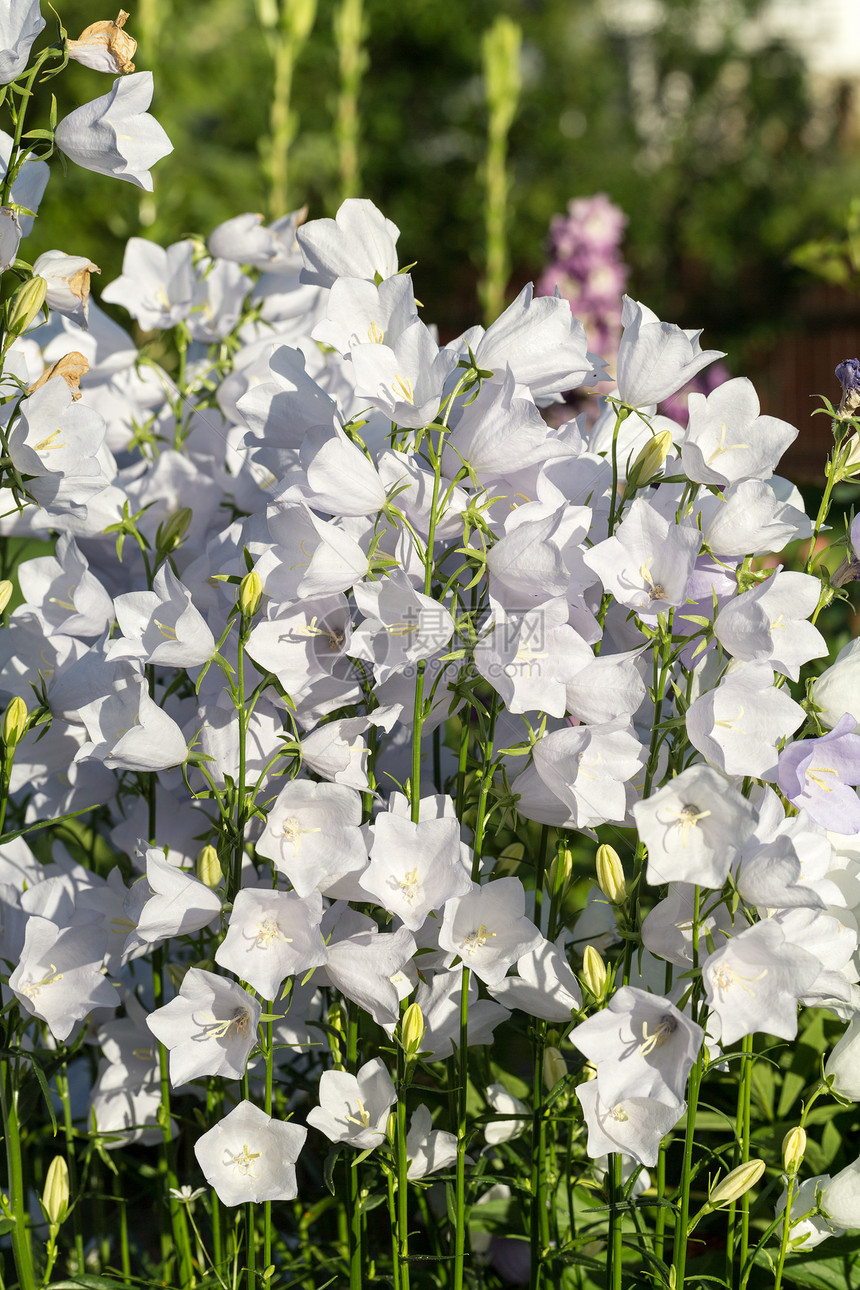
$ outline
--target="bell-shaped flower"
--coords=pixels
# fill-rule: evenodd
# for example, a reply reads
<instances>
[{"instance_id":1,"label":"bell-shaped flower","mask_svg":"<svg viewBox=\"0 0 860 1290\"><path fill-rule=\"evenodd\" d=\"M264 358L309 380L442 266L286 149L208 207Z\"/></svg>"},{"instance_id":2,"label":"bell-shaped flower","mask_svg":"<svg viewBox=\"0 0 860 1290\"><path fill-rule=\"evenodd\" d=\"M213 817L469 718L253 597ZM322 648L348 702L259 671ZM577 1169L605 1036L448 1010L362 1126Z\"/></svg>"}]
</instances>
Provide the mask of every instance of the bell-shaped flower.
<instances>
[{"instance_id":1,"label":"bell-shaped flower","mask_svg":"<svg viewBox=\"0 0 860 1290\"><path fill-rule=\"evenodd\" d=\"M485 1097L491 1109L498 1116L484 1126L484 1136L488 1146L494 1146L510 1140L524 1133L530 1125L532 1117L529 1109L524 1102L510 1094L503 1084L498 1082L489 1085L485 1091Z\"/></svg>"},{"instance_id":2,"label":"bell-shaped flower","mask_svg":"<svg viewBox=\"0 0 860 1290\"><path fill-rule=\"evenodd\" d=\"M411 932L405 926L392 933L380 933L372 921L351 910L347 915L341 914L328 945L328 956L317 980L327 981L371 1016L380 1026L393 1025L398 1019L401 994L394 979L399 977L416 952L416 942ZM330 910L323 928L325 932L333 914Z\"/></svg>"},{"instance_id":3,"label":"bell-shaped flower","mask_svg":"<svg viewBox=\"0 0 860 1290\"><path fill-rule=\"evenodd\" d=\"M594 660L592 651L568 623L569 611L567 601L558 597L523 615L508 614L501 607L493 613L492 622L475 645L473 656L476 669L501 696L508 711L515 713L539 710L560 718L567 710L567 680Z\"/></svg>"},{"instance_id":4,"label":"bell-shaped flower","mask_svg":"<svg viewBox=\"0 0 860 1290\"><path fill-rule=\"evenodd\" d=\"M598 379L593 356L588 353L585 330L581 322L571 312L569 301L559 295L534 297L534 285L530 282L484 333L473 352L477 368L498 371L509 368L518 384L527 386L536 401L545 402L558 397L565 391L594 384Z\"/></svg>"},{"instance_id":5,"label":"bell-shaped flower","mask_svg":"<svg viewBox=\"0 0 860 1290\"><path fill-rule=\"evenodd\" d=\"M147 239L131 237L125 246L122 275L107 285L101 294L105 302L122 305L145 331L171 328L188 317L193 304L195 280L192 260L194 245L190 240L179 241L166 249Z\"/></svg>"},{"instance_id":6,"label":"bell-shaped flower","mask_svg":"<svg viewBox=\"0 0 860 1290\"><path fill-rule=\"evenodd\" d=\"M46 303L51 310L61 313L77 322L83 327L87 328L90 285L90 275L101 271L87 257L70 255L58 250L50 250L40 255L34 263L34 274L43 277L46 283Z\"/></svg>"},{"instance_id":7,"label":"bell-shaped flower","mask_svg":"<svg viewBox=\"0 0 860 1290\"><path fill-rule=\"evenodd\" d=\"M440 350L427 326L419 319L409 325L403 332L386 343L363 343L351 351L356 380L356 394L371 401L382 413L400 426L418 429L432 422L438 411L447 378L456 365L456 356L448 350Z\"/></svg>"},{"instance_id":8,"label":"bell-shaped flower","mask_svg":"<svg viewBox=\"0 0 860 1290\"><path fill-rule=\"evenodd\" d=\"M341 204L334 219L321 219L308 222L296 230L296 237L304 262L301 278L303 282L331 288L339 277L363 278L372 281L388 278L397 273L398 266L396 246L400 231L370 200L349 198Z\"/></svg>"},{"instance_id":9,"label":"bell-shaped flower","mask_svg":"<svg viewBox=\"0 0 860 1290\"><path fill-rule=\"evenodd\" d=\"M385 489L375 467L356 444L350 441L336 418L331 426L317 426L309 430L303 439L300 456L302 470L287 472L277 501L303 501L316 510L339 516L375 516L385 503Z\"/></svg>"},{"instance_id":10,"label":"bell-shaped flower","mask_svg":"<svg viewBox=\"0 0 860 1290\"><path fill-rule=\"evenodd\" d=\"M263 833L256 843L257 853L275 861L276 867L288 877L299 896L307 897L318 888L324 890L346 874L362 869L367 864L367 853L360 827L362 812L361 797L352 787L297 780L286 785L270 808Z\"/></svg>"},{"instance_id":11,"label":"bell-shaped flower","mask_svg":"<svg viewBox=\"0 0 860 1290\"><path fill-rule=\"evenodd\" d=\"M21 226L16 211L9 207L0 207L0 271L4 271L11 266L17 256L22 236Z\"/></svg>"},{"instance_id":12,"label":"bell-shaped flower","mask_svg":"<svg viewBox=\"0 0 860 1290\"><path fill-rule=\"evenodd\" d=\"M195 282L192 309L187 321L190 334L195 340L210 343L223 339L235 328L242 313L245 301L253 285L252 281L237 265L225 260L209 260L205 258L194 266Z\"/></svg>"},{"instance_id":13,"label":"bell-shaped flower","mask_svg":"<svg viewBox=\"0 0 860 1290\"><path fill-rule=\"evenodd\" d=\"M650 309L624 295L622 315L623 332L619 345L617 361L617 385L620 398L627 406L640 407L659 403L676 393L702 369L726 354L718 351L702 351L699 342L700 331L685 330L674 324L661 322Z\"/></svg>"},{"instance_id":14,"label":"bell-shaped flower","mask_svg":"<svg viewBox=\"0 0 860 1290\"><path fill-rule=\"evenodd\" d=\"M132 889L133 894L139 891L142 904L135 920L136 926L129 936L125 946L126 952L138 944L153 946L175 936L192 934L211 925L221 912L222 903L221 896L196 878L180 869L166 859L163 850L153 847L146 850L146 877L139 879Z\"/></svg>"},{"instance_id":15,"label":"bell-shaped flower","mask_svg":"<svg viewBox=\"0 0 860 1290\"><path fill-rule=\"evenodd\" d=\"M306 369L307 357L300 349L281 344L272 351L269 344L258 361L265 364L258 376L259 383L250 384L236 400L235 414L249 429L243 440L253 451L254 460L270 471L275 479L282 478L288 464L295 462L295 451L301 448L309 432L315 428L330 427L339 422L336 403ZM232 410L224 404L222 385L222 406L228 416Z\"/></svg>"},{"instance_id":16,"label":"bell-shaped flower","mask_svg":"<svg viewBox=\"0 0 860 1290\"><path fill-rule=\"evenodd\" d=\"M688 479L700 483L723 486L748 479L765 480L771 476L780 458L797 436L797 429L785 422L769 416L760 416L760 402L752 384L747 378L736 378L723 382L707 396L693 392L688 399L689 420L681 447L681 465Z\"/></svg>"},{"instance_id":17,"label":"bell-shaped flower","mask_svg":"<svg viewBox=\"0 0 860 1290\"><path fill-rule=\"evenodd\" d=\"M307 1138L307 1128L292 1123L276 1120L249 1101L243 1100L211 1129L195 1142L195 1156L206 1179L224 1205L234 1206L247 1202L254 1203L295 1199L297 1193L296 1162Z\"/></svg>"},{"instance_id":18,"label":"bell-shaped flower","mask_svg":"<svg viewBox=\"0 0 860 1290\"><path fill-rule=\"evenodd\" d=\"M306 207L281 217L264 227L262 214L248 212L227 220L217 226L208 237L207 246L211 256L275 272L291 269L299 258L295 232L307 213Z\"/></svg>"},{"instance_id":19,"label":"bell-shaped flower","mask_svg":"<svg viewBox=\"0 0 860 1290\"><path fill-rule=\"evenodd\" d=\"M86 728L88 740L77 753L75 760L96 759L111 769L156 771L185 763L187 752L186 741L177 723L150 697L145 677L126 661L122 661L106 695L82 706L78 715Z\"/></svg>"},{"instance_id":20,"label":"bell-shaped flower","mask_svg":"<svg viewBox=\"0 0 860 1290\"><path fill-rule=\"evenodd\" d=\"M332 285L326 304L326 317L316 324L312 332L312 339L336 349L344 358L357 347L370 343L385 345L392 349L402 333L418 319L412 280L408 273L387 278L378 284L361 278L341 277Z\"/></svg>"},{"instance_id":21,"label":"bell-shaped flower","mask_svg":"<svg viewBox=\"0 0 860 1290\"><path fill-rule=\"evenodd\" d=\"M406 1153L408 1162L407 1179L413 1181L450 1166L455 1162L457 1155L457 1139L455 1134L442 1130L433 1130L431 1113L425 1105L421 1103L413 1112L406 1141Z\"/></svg>"},{"instance_id":22,"label":"bell-shaped flower","mask_svg":"<svg viewBox=\"0 0 860 1290\"><path fill-rule=\"evenodd\" d=\"M648 852L647 883L654 885L677 881L718 888L723 885L736 852L754 830L757 818L753 807L719 772L705 765L695 765L682 772L648 798L633 804L632 810L640 838Z\"/></svg>"},{"instance_id":23,"label":"bell-shaped flower","mask_svg":"<svg viewBox=\"0 0 860 1290\"><path fill-rule=\"evenodd\" d=\"M312 1108L307 1117L307 1124L316 1128L333 1142L341 1141L363 1150L376 1148L384 1141L389 1111L397 1099L394 1085L382 1059L377 1057L364 1065L354 1074L345 1071L325 1070L319 1079L319 1105Z\"/></svg>"},{"instance_id":24,"label":"bell-shaped flower","mask_svg":"<svg viewBox=\"0 0 860 1290\"><path fill-rule=\"evenodd\" d=\"M543 938L533 923L525 917L525 892L520 879L508 876L483 885L473 884L469 892L446 902L438 939L439 947L459 956L467 967L487 985L497 985L505 976L509 967L525 954L539 946Z\"/></svg>"},{"instance_id":25,"label":"bell-shaped flower","mask_svg":"<svg viewBox=\"0 0 860 1290\"><path fill-rule=\"evenodd\" d=\"M831 1178L821 1189L821 1208L828 1220L839 1227L853 1229L860 1227L860 1159L857 1159Z\"/></svg>"},{"instance_id":26,"label":"bell-shaped flower","mask_svg":"<svg viewBox=\"0 0 860 1290\"><path fill-rule=\"evenodd\" d=\"M704 1033L701 1027L684 1015L669 1000L634 987L624 986L613 995L608 1006L575 1027L568 1038L597 1069L597 1090L603 1103L611 1108L629 1098L653 1098L671 1107L679 1107L684 1100L687 1077L700 1049Z\"/></svg>"},{"instance_id":27,"label":"bell-shaped flower","mask_svg":"<svg viewBox=\"0 0 860 1290\"><path fill-rule=\"evenodd\" d=\"M114 608L122 637L109 642L106 658L137 658L148 664L189 668L201 665L211 658L215 650L215 639L204 618L192 602L192 595L175 574L167 561L156 572L151 591L135 591L122 594L115 599Z\"/></svg>"},{"instance_id":28,"label":"bell-shaped flower","mask_svg":"<svg viewBox=\"0 0 860 1290\"><path fill-rule=\"evenodd\" d=\"M157 1070L145 1075L127 1069L121 1064L105 1061L100 1064L98 1074L90 1095L90 1115L94 1117L96 1130L101 1135L105 1135L104 1144L108 1151L134 1143L151 1146L164 1141L164 1132L159 1119L159 1112L162 1105L161 1080ZM169 1121L169 1137L174 1140L180 1131L172 1116Z\"/></svg>"},{"instance_id":29,"label":"bell-shaped flower","mask_svg":"<svg viewBox=\"0 0 860 1290\"><path fill-rule=\"evenodd\" d=\"M14 464L22 474L40 477L57 474L73 477L89 476L98 477L104 472L98 454L105 440L106 422L97 412L75 401L67 383L62 380L51 380L19 403L19 414L9 433L9 452Z\"/></svg>"},{"instance_id":30,"label":"bell-shaped flower","mask_svg":"<svg viewBox=\"0 0 860 1290\"><path fill-rule=\"evenodd\" d=\"M809 522L803 511L778 497L771 482L750 478L719 492L708 492L696 501L695 508L699 516L705 545L713 554L722 558L769 554L783 550L790 541L807 536Z\"/></svg>"},{"instance_id":31,"label":"bell-shaped flower","mask_svg":"<svg viewBox=\"0 0 860 1290\"><path fill-rule=\"evenodd\" d=\"M231 971L265 999L276 1000L284 978L316 968L326 961L327 951L319 929L322 912L322 898L316 891L304 899L294 894L269 889L243 888L235 896L226 935L214 953L215 962Z\"/></svg>"},{"instance_id":32,"label":"bell-shaped flower","mask_svg":"<svg viewBox=\"0 0 860 1290\"><path fill-rule=\"evenodd\" d=\"M155 162L172 151L172 145L163 129L147 111L152 99L153 81L152 72L140 72L117 79L109 93L71 112L57 125L54 136L55 145L76 164L98 173L126 180L148 191L152 191L153 184L149 169Z\"/></svg>"},{"instance_id":33,"label":"bell-shaped flower","mask_svg":"<svg viewBox=\"0 0 860 1290\"><path fill-rule=\"evenodd\" d=\"M94 924L61 927L48 919L32 914L27 923L23 949L17 965L9 977L9 987L26 1011L46 1022L54 1037L61 1042L66 1040L78 1022L84 1020L94 1008L116 1008L119 1002L116 990L101 972L106 942L106 933L100 934Z\"/></svg>"},{"instance_id":34,"label":"bell-shaped flower","mask_svg":"<svg viewBox=\"0 0 860 1290\"><path fill-rule=\"evenodd\" d=\"M772 669L765 663L733 664L715 688L702 694L691 703L686 714L686 730L691 743L711 764L729 776L751 775L761 779L774 780L777 774L777 745L797 729L806 717L803 708L781 689L774 688Z\"/></svg>"},{"instance_id":35,"label":"bell-shaped flower","mask_svg":"<svg viewBox=\"0 0 860 1290\"><path fill-rule=\"evenodd\" d=\"M568 458L573 454L562 442L550 435L547 425L532 400L523 396L525 391L518 386L512 371L507 367L499 376L483 381L477 394L464 406L457 406L450 416L451 429L443 448L442 467L448 478L454 478L464 465L468 466L484 485L510 473L513 461L520 471L553 458Z\"/></svg>"},{"instance_id":36,"label":"bell-shaped flower","mask_svg":"<svg viewBox=\"0 0 860 1290\"><path fill-rule=\"evenodd\" d=\"M795 571L778 571L767 579L725 604L714 621L714 634L728 654L742 661L768 662L773 669L797 681L800 666L811 659L827 654L827 643L816 627L805 620L813 613L819 601L820 583L817 578Z\"/></svg>"},{"instance_id":37,"label":"bell-shaped flower","mask_svg":"<svg viewBox=\"0 0 860 1290\"><path fill-rule=\"evenodd\" d=\"M590 828L608 821L622 821L627 813L627 797L626 786L637 773L644 760L644 750L627 719L618 718L600 725L568 727L547 734L536 742L533 749L534 769L545 786L566 809L573 828Z\"/></svg>"},{"instance_id":38,"label":"bell-shaped flower","mask_svg":"<svg viewBox=\"0 0 860 1290\"><path fill-rule=\"evenodd\" d=\"M451 1055L460 1043L460 1018L463 974L459 966L455 969L435 973L429 983L419 982L415 1000L421 1008L425 1023L425 1030L421 1045L421 1051L427 1061L441 1060ZM510 1017L510 1011L493 1001L480 998L476 979L470 974L467 996L467 1045L471 1047L491 1043L495 1028Z\"/></svg>"},{"instance_id":39,"label":"bell-shaped flower","mask_svg":"<svg viewBox=\"0 0 860 1290\"><path fill-rule=\"evenodd\" d=\"M401 569L394 569L383 581L359 583L353 592L358 607L364 618L352 635L352 656L373 662L375 680L380 684L402 670L430 657L446 647L454 633L454 620L446 607L431 597L417 591Z\"/></svg>"},{"instance_id":40,"label":"bell-shaped flower","mask_svg":"<svg viewBox=\"0 0 860 1290\"><path fill-rule=\"evenodd\" d=\"M805 1253L812 1250L829 1237L844 1235L845 1229L829 1223L827 1219L816 1211L818 1193L824 1191L831 1182L831 1175L825 1174L805 1179L794 1191L790 1211L790 1233L788 1250L792 1253ZM784 1213L787 1196L787 1188L785 1188L775 1207L775 1216Z\"/></svg>"},{"instance_id":41,"label":"bell-shaped flower","mask_svg":"<svg viewBox=\"0 0 860 1290\"><path fill-rule=\"evenodd\" d=\"M147 1016L147 1027L169 1051L169 1073L172 1086L177 1088L198 1077L211 1075L237 1080L243 1078L250 1053L257 1041L257 1028L261 1013L260 1004L240 985L205 970L191 967L187 970L177 997Z\"/></svg>"},{"instance_id":42,"label":"bell-shaped flower","mask_svg":"<svg viewBox=\"0 0 860 1290\"><path fill-rule=\"evenodd\" d=\"M665 612L671 607L683 604L689 579L702 543L702 534L690 525L679 525L666 518L642 497L632 502L614 535L590 548L584 555L585 563L597 573L607 590L620 603L647 617Z\"/></svg>"},{"instance_id":43,"label":"bell-shaped flower","mask_svg":"<svg viewBox=\"0 0 860 1290\"><path fill-rule=\"evenodd\" d=\"M835 1094L851 1101L860 1101L860 1016L854 1015L845 1031L827 1057L824 1068L824 1076Z\"/></svg>"},{"instance_id":44,"label":"bell-shaped flower","mask_svg":"<svg viewBox=\"0 0 860 1290\"><path fill-rule=\"evenodd\" d=\"M860 834L860 800L851 786L860 784L860 735L855 733L857 723L853 714L847 712L828 733L817 739L802 740L787 746L779 756L777 781L781 790L791 803L799 809L804 809L812 820L826 828L849 834Z\"/></svg>"},{"instance_id":45,"label":"bell-shaped flower","mask_svg":"<svg viewBox=\"0 0 860 1290\"><path fill-rule=\"evenodd\" d=\"M822 965L816 956L787 941L782 929L774 920L769 919L752 926L734 936L707 958L701 969L710 1011L720 1020L720 1042L727 1046L745 1035L760 1031L792 1041L797 1033L797 1002L819 975Z\"/></svg>"},{"instance_id":46,"label":"bell-shaped flower","mask_svg":"<svg viewBox=\"0 0 860 1290\"><path fill-rule=\"evenodd\" d=\"M15 207L24 209L20 211L19 220L22 236L27 237L32 232L35 216L46 187L50 173L50 168L45 162L33 158L32 154L28 154L18 170L11 187L10 200ZM0 131L0 179L5 179L8 169L13 146L13 138L4 131ZM5 365L8 372L17 346L20 342L10 348ZM33 212L26 215L24 211Z\"/></svg>"},{"instance_id":47,"label":"bell-shaped flower","mask_svg":"<svg viewBox=\"0 0 860 1290\"><path fill-rule=\"evenodd\" d=\"M569 1023L572 1012L582 1006L581 992L564 953L564 934L554 943L544 939L539 945L517 960L517 976L506 976L499 984L489 987L489 991L496 1000L511 1009L518 1009L532 1016L558 1023Z\"/></svg>"},{"instance_id":48,"label":"bell-shaped flower","mask_svg":"<svg viewBox=\"0 0 860 1290\"><path fill-rule=\"evenodd\" d=\"M5 85L15 80L26 68L32 46L36 38L45 26L45 21L40 12L40 0L8 0L0 16L0 85Z\"/></svg>"},{"instance_id":49,"label":"bell-shaped flower","mask_svg":"<svg viewBox=\"0 0 860 1290\"><path fill-rule=\"evenodd\" d=\"M358 878L359 886L370 894L387 911L399 917L405 926L414 932L420 928L431 910L440 908L449 900L470 891L471 880L461 861L460 830L457 818L426 819L417 823L395 814L380 812L375 818L371 831L373 838L370 851L370 862Z\"/></svg>"},{"instance_id":50,"label":"bell-shaped flower","mask_svg":"<svg viewBox=\"0 0 860 1290\"><path fill-rule=\"evenodd\" d=\"M749 905L762 909L804 907L824 909L825 903L813 884L804 881L803 866L791 839L786 836L781 836L745 852L735 874L735 884L743 900Z\"/></svg>"},{"instance_id":51,"label":"bell-shaped flower","mask_svg":"<svg viewBox=\"0 0 860 1290\"><path fill-rule=\"evenodd\" d=\"M368 557L358 542L336 523L314 515L305 502L280 502L270 509L268 524L273 544L264 551L256 566L267 594L276 602L303 602L320 597L329 597L346 590L363 579L369 570ZM269 666L269 670L278 673L278 668Z\"/></svg>"},{"instance_id":52,"label":"bell-shaped flower","mask_svg":"<svg viewBox=\"0 0 860 1290\"><path fill-rule=\"evenodd\" d=\"M592 1160L605 1154L622 1153L632 1157L640 1165L653 1166L657 1163L660 1144L685 1112L687 1103L671 1105L651 1097L629 1097L608 1106L600 1097L597 1081L581 1082L574 1091L581 1105L588 1133L586 1149Z\"/></svg>"},{"instance_id":53,"label":"bell-shaped flower","mask_svg":"<svg viewBox=\"0 0 860 1290\"><path fill-rule=\"evenodd\" d=\"M695 909L695 886L691 883L678 882L670 885L667 896L652 908L642 923L641 932L643 944L653 955L686 969L693 965L693 920ZM732 916L723 899L709 897L699 902L699 919L697 927L698 961L702 962L708 953L708 945L721 945L732 934L733 926Z\"/></svg>"},{"instance_id":54,"label":"bell-shaped flower","mask_svg":"<svg viewBox=\"0 0 860 1290\"><path fill-rule=\"evenodd\" d=\"M57 541L56 556L41 556L19 564L19 584L28 604L39 607L44 619L54 631L73 636L94 637L102 633L114 618L113 602L102 584L89 570L88 563L73 539L64 533Z\"/></svg>"},{"instance_id":55,"label":"bell-shaped flower","mask_svg":"<svg viewBox=\"0 0 860 1290\"><path fill-rule=\"evenodd\" d=\"M812 697L816 706L818 719L828 729L834 728L846 713L860 713L860 639L853 638L839 651L833 663L812 682ZM854 728L855 734L860 728L860 714Z\"/></svg>"}]
</instances>

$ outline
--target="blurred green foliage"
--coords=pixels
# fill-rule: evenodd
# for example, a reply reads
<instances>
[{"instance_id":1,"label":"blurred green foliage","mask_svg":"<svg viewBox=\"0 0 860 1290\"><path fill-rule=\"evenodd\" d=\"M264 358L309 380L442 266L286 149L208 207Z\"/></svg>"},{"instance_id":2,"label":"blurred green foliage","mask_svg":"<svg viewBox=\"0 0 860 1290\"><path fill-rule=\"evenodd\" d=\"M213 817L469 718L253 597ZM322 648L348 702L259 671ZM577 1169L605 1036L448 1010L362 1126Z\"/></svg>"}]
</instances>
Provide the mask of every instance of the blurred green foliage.
<instances>
[{"instance_id":1,"label":"blurred green foliage","mask_svg":"<svg viewBox=\"0 0 860 1290\"><path fill-rule=\"evenodd\" d=\"M813 107L798 56L778 44L745 53L743 17L761 7L758 0L716 6L709 0L666 0L652 29L622 24L620 0L403 0L366 0L368 66L360 95L363 192L400 226L403 262L417 261L416 282L427 313L450 336L478 317L477 282L483 257L482 184L486 121L481 73L481 35L502 12L523 26L522 96L510 136L512 292L540 270L548 222L571 198L605 190L630 216L626 254L634 269L629 289L669 319L705 327L712 343L731 338L735 362L743 339L770 335L804 274L789 258L857 188L858 163L838 153L835 120ZM155 72L154 113L174 140L175 152L155 168L155 196L69 166L66 181L50 185L28 253L54 246L94 258L107 282L119 272L123 242L132 234L168 242L244 211L268 208L263 167L273 69L254 0L142 0L127 26L139 42L136 65ZM299 127L290 157L290 206L309 204L311 217L335 213L339 187L336 135L338 64L332 29L337 0L319 0L314 28L295 69L292 103ZM108 77L74 66L59 84L61 114L108 90ZM72 37L91 21L114 15L88 0L61 0L60 11Z\"/></svg>"}]
</instances>

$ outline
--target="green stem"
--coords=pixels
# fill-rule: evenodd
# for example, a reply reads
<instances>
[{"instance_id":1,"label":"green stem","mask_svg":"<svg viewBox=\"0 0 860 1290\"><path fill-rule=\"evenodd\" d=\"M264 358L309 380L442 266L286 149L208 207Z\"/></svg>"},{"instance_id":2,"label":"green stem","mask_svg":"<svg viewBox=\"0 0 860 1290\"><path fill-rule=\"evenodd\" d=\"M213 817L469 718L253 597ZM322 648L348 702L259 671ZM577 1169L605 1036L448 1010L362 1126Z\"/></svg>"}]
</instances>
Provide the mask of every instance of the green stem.
<instances>
[{"instance_id":1,"label":"green stem","mask_svg":"<svg viewBox=\"0 0 860 1290\"><path fill-rule=\"evenodd\" d=\"M702 1054L700 1049L692 1068L689 1079L688 1103L683 1165L680 1188L680 1207L675 1229L673 1264L675 1290L683 1290L686 1266L690 1203L690 1193L692 1182L692 1160L695 1137L695 1126L702 1072ZM700 887L696 885L694 893L694 907L691 925L693 969L694 979L698 977L698 957L700 914ZM691 1006L694 1021L698 1022L698 1009L696 999L696 989L694 985Z\"/></svg>"},{"instance_id":2,"label":"green stem","mask_svg":"<svg viewBox=\"0 0 860 1290\"><path fill-rule=\"evenodd\" d=\"M67 1071L67 1067L62 1065L54 1078L63 1109L63 1122L70 1195L75 1201L71 1210L74 1238L74 1245L77 1271L82 1272L85 1266L84 1257L84 1245L76 1152Z\"/></svg>"},{"instance_id":3,"label":"green stem","mask_svg":"<svg viewBox=\"0 0 860 1290\"><path fill-rule=\"evenodd\" d=\"M347 1185L350 1227L349 1232L349 1268L350 1290L362 1290L363 1266L362 1248L363 1244L363 1217L360 1204L360 1189L359 1166L347 1159L346 1164L348 1181ZM346 1059L347 1069L354 1074L358 1063L358 1021L357 1008L351 1005L348 1013L346 1038L347 1044Z\"/></svg>"},{"instance_id":4,"label":"green stem","mask_svg":"<svg viewBox=\"0 0 860 1290\"><path fill-rule=\"evenodd\" d=\"M360 118L358 108L358 98L362 79L368 60L363 46L364 28L363 0L342 0L334 16L334 31L337 50L340 79L336 124L341 200L355 196L360 190L358 146Z\"/></svg>"},{"instance_id":5,"label":"green stem","mask_svg":"<svg viewBox=\"0 0 860 1290\"><path fill-rule=\"evenodd\" d=\"M609 1220L610 1234L607 1265L606 1285L608 1290L620 1290L622 1271L622 1220L618 1208L622 1193L621 1167L622 1163L620 1154L614 1153L609 1156L608 1167L609 1193Z\"/></svg>"},{"instance_id":6,"label":"green stem","mask_svg":"<svg viewBox=\"0 0 860 1290\"><path fill-rule=\"evenodd\" d=\"M27 1207L27 1194L24 1181L19 1128L17 1113L17 1071L13 1072L10 1062L4 1060L0 1066L0 1110L2 1114L7 1166L7 1176L14 1221L11 1234L15 1267L19 1281L20 1290L36 1290L36 1283L34 1274Z\"/></svg>"}]
</instances>

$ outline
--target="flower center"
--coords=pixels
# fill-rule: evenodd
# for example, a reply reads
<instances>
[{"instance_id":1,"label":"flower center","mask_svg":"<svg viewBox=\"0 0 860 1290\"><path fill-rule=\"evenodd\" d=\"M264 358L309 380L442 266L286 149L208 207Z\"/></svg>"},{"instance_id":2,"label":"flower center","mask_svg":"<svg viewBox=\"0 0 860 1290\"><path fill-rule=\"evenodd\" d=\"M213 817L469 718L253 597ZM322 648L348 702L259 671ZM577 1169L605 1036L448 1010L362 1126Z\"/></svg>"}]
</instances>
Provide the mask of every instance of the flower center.
<instances>
[{"instance_id":1,"label":"flower center","mask_svg":"<svg viewBox=\"0 0 860 1290\"><path fill-rule=\"evenodd\" d=\"M348 1115L345 1117L348 1122L353 1123L363 1128L369 1127L370 1121L370 1114L366 1109L360 1098L357 1102L358 1111L356 1116Z\"/></svg>"},{"instance_id":2,"label":"flower center","mask_svg":"<svg viewBox=\"0 0 860 1290\"><path fill-rule=\"evenodd\" d=\"M237 1035L243 1038L247 1038L249 1032L250 1018L249 1010L241 1006L236 1008L229 1018L219 1019L213 1016L211 1021L204 1019L196 1024L203 1026L203 1039L210 1039L233 1038Z\"/></svg>"},{"instance_id":3,"label":"flower center","mask_svg":"<svg viewBox=\"0 0 860 1290\"><path fill-rule=\"evenodd\" d=\"M46 973L41 980L28 983L19 987L21 992L29 998L34 999L40 995L43 988L45 988L62 980L63 974L57 972L56 966L52 962Z\"/></svg>"},{"instance_id":4,"label":"flower center","mask_svg":"<svg viewBox=\"0 0 860 1290\"><path fill-rule=\"evenodd\" d=\"M660 1019L656 1028L653 1033L649 1034L647 1023L643 1023L642 1028L643 1041L639 1046L639 1051L643 1056L647 1056L656 1049L661 1047L666 1043L677 1028L677 1021L669 1015L664 1015Z\"/></svg>"},{"instance_id":5,"label":"flower center","mask_svg":"<svg viewBox=\"0 0 860 1290\"><path fill-rule=\"evenodd\" d=\"M463 941L463 949L469 956L473 956L479 949L483 948L489 938L497 936L495 932L488 931L484 924L480 924L478 928L465 937Z\"/></svg>"},{"instance_id":6,"label":"flower center","mask_svg":"<svg viewBox=\"0 0 860 1290\"><path fill-rule=\"evenodd\" d=\"M262 1156L262 1152L250 1152L248 1145L243 1143L241 1152L234 1153L227 1151L225 1165L229 1166L245 1177L256 1177L252 1170L253 1162Z\"/></svg>"},{"instance_id":7,"label":"flower center","mask_svg":"<svg viewBox=\"0 0 860 1290\"><path fill-rule=\"evenodd\" d=\"M275 917L270 916L256 924L256 934L250 935L256 949L269 949L275 940L279 940L288 943L292 943L292 939L284 935Z\"/></svg>"}]
</instances>

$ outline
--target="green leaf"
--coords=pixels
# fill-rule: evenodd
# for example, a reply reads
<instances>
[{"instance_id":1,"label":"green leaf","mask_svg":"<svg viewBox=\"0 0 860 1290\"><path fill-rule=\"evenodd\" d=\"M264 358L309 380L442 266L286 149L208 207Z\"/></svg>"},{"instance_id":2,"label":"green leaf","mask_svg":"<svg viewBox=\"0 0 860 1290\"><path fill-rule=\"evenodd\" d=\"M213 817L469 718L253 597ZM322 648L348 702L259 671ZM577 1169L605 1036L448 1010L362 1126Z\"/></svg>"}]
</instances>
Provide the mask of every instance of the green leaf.
<instances>
[{"instance_id":1,"label":"green leaf","mask_svg":"<svg viewBox=\"0 0 860 1290\"><path fill-rule=\"evenodd\" d=\"M116 1278L109 1278L87 1274L80 1274L65 1280L51 1283L46 1290L114 1290L125 1285L123 1280Z\"/></svg>"},{"instance_id":2,"label":"green leaf","mask_svg":"<svg viewBox=\"0 0 860 1290\"><path fill-rule=\"evenodd\" d=\"M344 1148L344 1143L335 1143L328 1152L325 1159L323 1169L325 1185L331 1194L335 1195L336 1191L333 1177L335 1165Z\"/></svg>"}]
</instances>

